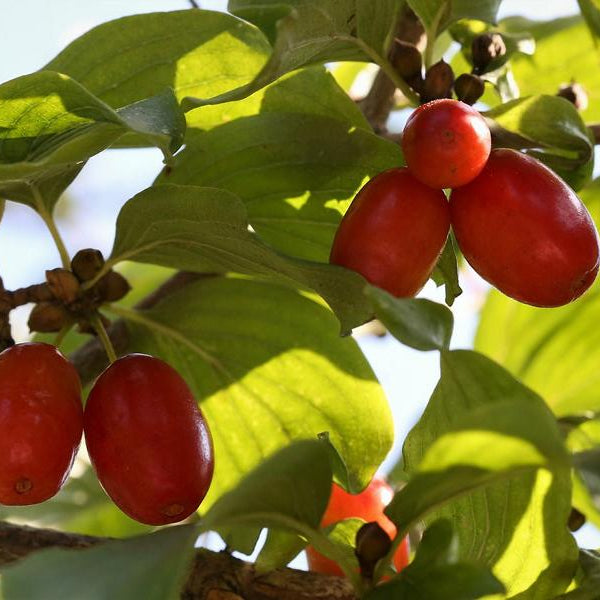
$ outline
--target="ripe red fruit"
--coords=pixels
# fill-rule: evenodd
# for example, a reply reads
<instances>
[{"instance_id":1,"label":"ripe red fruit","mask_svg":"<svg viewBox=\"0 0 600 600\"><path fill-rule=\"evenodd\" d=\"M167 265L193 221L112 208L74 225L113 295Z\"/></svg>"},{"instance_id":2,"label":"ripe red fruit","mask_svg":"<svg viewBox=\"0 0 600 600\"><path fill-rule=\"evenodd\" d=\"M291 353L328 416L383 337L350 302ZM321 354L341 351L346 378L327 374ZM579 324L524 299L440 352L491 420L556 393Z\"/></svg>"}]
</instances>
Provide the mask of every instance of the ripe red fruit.
<instances>
[{"instance_id":1,"label":"ripe red fruit","mask_svg":"<svg viewBox=\"0 0 600 600\"><path fill-rule=\"evenodd\" d=\"M479 174L485 165L491 151L491 136L489 128L480 113L463 102L447 99L432 101L417 108L410 116L405 126L402 138L402 147L406 163L412 174L423 183L436 189L453 188L465 185Z\"/></svg>"},{"instance_id":2,"label":"ripe red fruit","mask_svg":"<svg viewBox=\"0 0 600 600\"><path fill-rule=\"evenodd\" d=\"M100 375L89 396L84 412L84 429L88 452L99 479L107 493L120 509L134 519L150 525L162 525L182 520L195 511L207 493L212 479L214 463L212 442L208 426L189 388L179 374L162 360L144 354L131 354L117 360Z\"/></svg>"},{"instance_id":3,"label":"ripe red fruit","mask_svg":"<svg viewBox=\"0 0 600 600\"><path fill-rule=\"evenodd\" d=\"M38 503L50 498L58 492L67 477L78 449L82 434L83 418L80 381L74 366L53 346L41 343L23 343L9 348L0 354L0 503L8 505L24 505Z\"/></svg>"},{"instance_id":4,"label":"ripe red fruit","mask_svg":"<svg viewBox=\"0 0 600 600\"><path fill-rule=\"evenodd\" d=\"M435 265L448 235L450 223L448 201L441 190L434 190L418 181L403 167L381 173L366 184L358 193L338 227L331 251L330 262L357 271L371 283L399 297L414 296L425 284Z\"/></svg>"},{"instance_id":5,"label":"ripe red fruit","mask_svg":"<svg viewBox=\"0 0 600 600\"><path fill-rule=\"evenodd\" d=\"M587 210L573 191L549 169L533 158L509 149L493 150L484 170L474 181L453 191L450 200L452 223L460 248L469 263L480 275L508 296L525 303L542 307L552 307L564 305L580 296L593 282L598 271L599 257L598 236L593 222Z\"/></svg>"},{"instance_id":6,"label":"ripe red fruit","mask_svg":"<svg viewBox=\"0 0 600 600\"><path fill-rule=\"evenodd\" d=\"M325 527L343 519L354 518L360 518L368 522L377 522L393 540L396 535L396 527L382 512L393 497L393 490L384 480L376 478L372 480L368 487L362 492L356 495L349 494L336 484L332 485L332 493L326 510L321 522L321 527ZM315 572L333 575L343 576L343 572L337 564L315 550L312 546L307 546L306 551L309 569ZM408 539L404 538L394 555L393 564L398 572L409 563L409 554Z\"/></svg>"}]
</instances>

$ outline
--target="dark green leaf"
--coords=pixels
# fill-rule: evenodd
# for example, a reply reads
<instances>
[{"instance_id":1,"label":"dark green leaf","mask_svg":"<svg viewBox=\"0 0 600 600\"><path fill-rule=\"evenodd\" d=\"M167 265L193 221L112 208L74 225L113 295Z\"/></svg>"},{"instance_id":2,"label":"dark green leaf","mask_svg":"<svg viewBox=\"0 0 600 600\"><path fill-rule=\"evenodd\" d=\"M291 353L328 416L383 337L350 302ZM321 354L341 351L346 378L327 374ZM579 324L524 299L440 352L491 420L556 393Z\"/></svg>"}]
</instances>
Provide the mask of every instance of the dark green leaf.
<instances>
[{"instance_id":1,"label":"dark green leaf","mask_svg":"<svg viewBox=\"0 0 600 600\"><path fill-rule=\"evenodd\" d=\"M575 466L579 471L581 476L597 505L600 506L600 448L598 448L577 453L573 455L573 461Z\"/></svg>"},{"instance_id":2,"label":"dark green leaf","mask_svg":"<svg viewBox=\"0 0 600 600\"><path fill-rule=\"evenodd\" d=\"M418 350L441 350L449 347L453 326L453 316L451 311L442 305L426 299L404 298L396 298L387 292L373 286L368 286L365 291L368 297L373 303L376 315L393 336L403 343Z\"/></svg>"},{"instance_id":3,"label":"dark green leaf","mask_svg":"<svg viewBox=\"0 0 600 600\"><path fill-rule=\"evenodd\" d=\"M495 145L526 150L562 176L575 190L583 187L591 175L593 164L593 143L587 128L573 104L560 97L540 95L515 100L496 107L485 114L493 134Z\"/></svg>"},{"instance_id":4,"label":"dark green leaf","mask_svg":"<svg viewBox=\"0 0 600 600\"><path fill-rule=\"evenodd\" d=\"M236 278L209 277L189 285L150 310L134 311L112 308L128 320L130 346L127 351L145 352L162 358L179 371L189 384L211 427L215 449L215 473L209 493L202 506L206 508L265 458L297 439L316 438L319 433L327 431L347 469L347 477L353 489L364 489L391 447L393 430L389 406L366 361L352 338L339 338L336 319L324 306L286 287Z\"/></svg>"},{"instance_id":5,"label":"dark green leaf","mask_svg":"<svg viewBox=\"0 0 600 600\"><path fill-rule=\"evenodd\" d=\"M354 103L322 68L310 68L289 76L243 102L230 105L249 105L255 101L255 114L247 114L203 133L192 129L185 149L178 155L172 172L159 178L158 182L215 187L229 190L239 196L246 204L250 224L265 241L279 250L296 257L324 262L328 261L332 241L343 214L366 179L402 163L402 157L398 146L371 133L366 122Z\"/></svg>"},{"instance_id":6,"label":"dark green leaf","mask_svg":"<svg viewBox=\"0 0 600 600\"><path fill-rule=\"evenodd\" d=\"M249 525L273 527L303 534L318 529L331 492L331 471L327 457L327 451L318 440L303 440L294 443L280 450L261 464L238 483L236 487L219 498L202 519L201 527L205 530L218 530L220 526Z\"/></svg>"},{"instance_id":7,"label":"dark green leaf","mask_svg":"<svg viewBox=\"0 0 600 600\"><path fill-rule=\"evenodd\" d=\"M558 427L541 399L499 366L479 354L465 351L442 352L442 373L440 381L421 419L409 435L404 446L405 467L413 476L409 484L398 493L389 511L398 511L397 521L409 522L425 509L425 502L431 507L446 493L466 493L470 485L512 472L513 477L486 486L435 510L429 519L445 517L450 519L459 537L461 560L480 561L494 569L494 574L507 586L508 598L523 596L551 597L565 590L575 566L575 545L565 526L571 507L571 488L569 463ZM432 502L419 498L417 492L428 478L437 486L427 490ZM413 494L414 508L402 506L398 498ZM445 467L448 487L443 483ZM529 559L522 561L523 551ZM542 468L532 472L536 464Z\"/></svg>"},{"instance_id":8,"label":"dark green leaf","mask_svg":"<svg viewBox=\"0 0 600 600\"><path fill-rule=\"evenodd\" d=\"M275 16L281 16L276 25L277 34L271 57L253 81L230 92L213 97L206 95L186 98L182 106L187 109L208 104L222 103L244 98L289 72L307 65L336 61L356 60L360 61L371 60L378 62L384 60L382 50L386 43L398 9L398 3L386 0L375 3L365 0L270 0L258 2L261 9L266 8L267 12L257 11L253 0L237 0L233 7L244 18L258 18L260 23L268 32L272 31L272 23ZM282 4L290 7L289 12L283 15ZM367 39L361 39L360 35L365 35Z\"/></svg>"},{"instance_id":9,"label":"dark green leaf","mask_svg":"<svg viewBox=\"0 0 600 600\"><path fill-rule=\"evenodd\" d=\"M445 301L448 306L452 306L456 298L462 294L462 290L459 284L457 262L452 235L450 235L439 258L431 277L435 282L437 286L445 285Z\"/></svg>"},{"instance_id":10,"label":"dark green leaf","mask_svg":"<svg viewBox=\"0 0 600 600\"><path fill-rule=\"evenodd\" d=\"M426 530L416 552L413 562L389 583L380 586L366 596L367 600L411 600L415 598L423 598L429 600L471 600L492 594L505 592L504 587L494 576L488 568L474 564L457 562L457 546L450 522L444 519L432 523Z\"/></svg>"},{"instance_id":11,"label":"dark green leaf","mask_svg":"<svg viewBox=\"0 0 600 600\"><path fill-rule=\"evenodd\" d=\"M89 600L130 600L137 597L146 600L174 600L180 596L180 589L193 554L196 528L189 526L167 528L153 534L121 540L108 541L86 550L74 550L54 549L39 551L24 559L14 566L2 567L2 592L5 600L62 600L78 598Z\"/></svg>"},{"instance_id":12,"label":"dark green leaf","mask_svg":"<svg viewBox=\"0 0 600 600\"><path fill-rule=\"evenodd\" d=\"M364 279L356 273L340 267L289 258L274 251L248 230L244 205L236 196L224 190L177 185L158 185L143 191L127 202L119 214L115 241L111 256L105 266L106 270L123 259L200 272L234 272L266 277L293 285L311 288L322 296L336 313L345 332L369 319L372 315L372 309L363 293Z\"/></svg>"},{"instance_id":13,"label":"dark green leaf","mask_svg":"<svg viewBox=\"0 0 600 600\"><path fill-rule=\"evenodd\" d=\"M171 12L152 13L129 16L99 25L77 39L64 49L46 68L70 75L95 95L111 106L122 107L158 94L166 88L172 88L178 100L187 95L211 97L245 84L253 78L263 65L270 51L269 45L261 32L233 16L222 13L202 10L183 10Z\"/></svg>"},{"instance_id":14,"label":"dark green leaf","mask_svg":"<svg viewBox=\"0 0 600 600\"><path fill-rule=\"evenodd\" d=\"M576 589L555 598L554 600L598 600L600 587L600 556L597 551L580 549L579 555L580 571L576 580Z\"/></svg>"}]
</instances>

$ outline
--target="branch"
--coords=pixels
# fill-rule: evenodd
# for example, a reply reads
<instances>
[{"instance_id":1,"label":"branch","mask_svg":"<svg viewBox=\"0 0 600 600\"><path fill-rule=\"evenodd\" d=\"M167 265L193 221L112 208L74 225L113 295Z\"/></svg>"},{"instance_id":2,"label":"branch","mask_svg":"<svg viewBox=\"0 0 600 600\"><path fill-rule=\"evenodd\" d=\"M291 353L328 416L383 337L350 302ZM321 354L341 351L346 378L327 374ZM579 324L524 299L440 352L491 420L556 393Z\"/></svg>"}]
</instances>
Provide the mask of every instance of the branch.
<instances>
[{"instance_id":1,"label":"branch","mask_svg":"<svg viewBox=\"0 0 600 600\"><path fill-rule=\"evenodd\" d=\"M388 76L380 69L377 74L370 90L366 97L359 102L359 107L376 133L384 132L386 128L386 123L390 113L394 106L394 99L396 87ZM424 30L421 23L413 12L405 6L399 19L395 33L395 38L421 47L424 42ZM390 55L390 62L394 65L394 57Z\"/></svg>"},{"instance_id":2,"label":"branch","mask_svg":"<svg viewBox=\"0 0 600 600\"><path fill-rule=\"evenodd\" d=\"M78 372L83 386L93 381L108 365L107 356L98 338L93 338L74 352L70 357ZM204 277L213 277L213 274L201 274L181 271L176 273L158 288L134 306L138 309L147 309L156 305L159 301L189 284ZM121 355L126 351L128 344L128 331L124 320L117 320L107 328L107 332L117 355Z\"/></svg>"},{"instance_id":3,"label":"branch","mask_svg":"<svg viewBox=\"0 0 600 600\"><path fill-rule=\"evenodd\" d=\"M256 572L254 565L235 558L224 552L218 553L203 549L197 551L181 596L184 600L357 600L349 582L345 578L329 576L286 568L262 574ZM100 538L12 524L0 521L0 565L11 563L39 549L52 547L69 548L81 550L106 541L106 538Z\"/></svg>"}]
</instances>

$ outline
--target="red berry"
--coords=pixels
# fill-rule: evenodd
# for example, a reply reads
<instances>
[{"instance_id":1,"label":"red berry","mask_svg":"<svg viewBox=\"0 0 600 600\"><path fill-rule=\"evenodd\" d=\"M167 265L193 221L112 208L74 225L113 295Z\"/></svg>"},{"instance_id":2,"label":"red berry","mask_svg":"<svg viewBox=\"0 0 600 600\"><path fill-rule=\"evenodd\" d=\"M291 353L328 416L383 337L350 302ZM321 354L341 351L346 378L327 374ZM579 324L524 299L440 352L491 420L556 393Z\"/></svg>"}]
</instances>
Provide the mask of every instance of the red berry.
<instances>
[{"instance_id":1,"label":"red berry","mask_svg":"<svg viewBox=\"0 0 600 600\"><path fill-rule=\"evenodd\" d=\"M99 479L107 493L120 509L134 519L150 525L161 525L180 521L195 511L207 493L212 479L214 463L212 442L207 424L189 388L179 374L162 360L142 354L131 354L117 360L100 375L90 394L85 408L84 426L87 449Z\"/></svg>"},{"instance_id":2,"label":"red berry","mask_svg":"<svg viewBox=\"0 0 600 600\"><path fill-rule=\"evenodd\" d=\"M432 101L417 108L408 119L402 137L402 146L406 164L413 175L428 186L438 189L453 188L467 184L479 174L485 165L491 151L491 133L485 121L478 111L462 102L448 99Z\"/></svg>"},{"instance_id":3,"label":"red berry","mask_svg":"<svg viewBox=\"0 0 600 600\"><path fill-rule=\"evenodd\" d=\"M366 184L357 195L338 228L331 251L330 262L357 271L371 283L378 286L399 297L414 296L425 284L435 265L448 235L450 219L448 201L441 190L434 190L418 181L404 167L381 173Z\"/></svg>"},{"instance_id":4,"label":"red berry","mask_svg":"<svg viewBox=\"0 0 600 600\"><path fill-rule=\"evenodd\" d=\"M375 478L364 491L356 495L349 494L336 484L332 485L332 493L326 510L321 522L321 527L326 527L344 519L353 518L360 518L368 522L377 522L393 540L396 535L396 526L382 513L393 497L393 490L384 480ZM342 576L343 572L338 565L315 550L312 546L308 546L306 550L309 569L316 572ZM408 540L406 537L395 552L393 562L398 572L408 564L409 556Z\"/></svg>"},{"instance_id":5,"label":"red berry","mask_svg":"<svg viewBox=\"0 0 600 600\"><path fill-rule=\"evenodd\" d=\"M474 181L452 192L450 203L453 228L459 245L466 259L481 276L507 295L524 303L544 307L562 306L579 297L593 282L598 271L599 256L598 237L594 224L587 210L573 191L549 169L534 158L509 149L493 150L484 170Z\"/></svg>"},{"instance_id":6,"label":"red berry","mask_svg":"<svg viewBox=\"0 0 600 600\"><path fill-rule=\"evenodd\" d=\"M8 505L24 505L38 503L48 499L57 493L66 479L73 463L82 436L83 418L80 381L74 366L53 346L41 343L27 343L14 346L0 353L0 503Z\"/></svg>"}]
</instances>

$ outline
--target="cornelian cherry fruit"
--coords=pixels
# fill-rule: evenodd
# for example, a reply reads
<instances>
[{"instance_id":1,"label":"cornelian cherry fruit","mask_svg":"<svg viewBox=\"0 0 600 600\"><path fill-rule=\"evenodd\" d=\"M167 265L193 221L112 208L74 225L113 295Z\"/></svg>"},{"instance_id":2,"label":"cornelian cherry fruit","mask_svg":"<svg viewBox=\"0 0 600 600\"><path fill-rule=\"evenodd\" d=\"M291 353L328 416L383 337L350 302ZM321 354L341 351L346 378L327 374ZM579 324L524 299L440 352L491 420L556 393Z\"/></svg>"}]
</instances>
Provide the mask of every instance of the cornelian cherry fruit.
<instances>
[{"instance_id":1,"label":"cornelian cherry fruit","mask_svg":"<svg viewBox=\"0 0 600 600\"><path fill-rule=\"evenodd\" d=\"M396 526L382 513L393 497L393 490L383 479L375 478L362 493L355 495L345 492L338 484L333 484L330 500L321 522L321 527L326 527L344 519L353 518L360 518L368 522L377 522L393 541L396 534ZM316 551L312 546L307 546L306 551L309 569L315 572L333 575L343 576L343 571L335 562ZM409 563L409 553L408 538L404 538L394 555L393 563L397 571L401 570Z\"/></svg>"},{"instance_id":2,"label":"cornelian cherry fruit","mask_svg":"<svg viewBox=\"0 0 600 600\"><path fill-rule=\"evenodd\" d=\"M42 343L25 343L13 346L0 353L0 503L7 505L25 505L43 502L56 494L68 476L81 440L83 425L83 412L80 381L74 366L53 346Z\"/></svg>"},{"instance_id":3,"label":"cornelian cherry fruit","mask_svg":"<svg viewBox=\"0 0 600 600\"><path fill-rule=\"evenodd\" d=\"M406 168L398 168L383 172L372 179L359 191L339 226L331 249L330 262L357 271L371 283L398 297L414 296L423 286L429 277L445 244L450 225L449 208L445 195L441 190L434 190L415 179Z\"/></svg>"},{"instance_id":4,"label":"cornelian cherry fruit","mask_svg":"<svg viewBox=\"0 0 600 600\"><path fill-rule=\"evenodd\" d=\"M470 183L453 191L450 198L452 224L459 246L468 262L485 279L505 294L524 303L542 307L554 307L566 304L577 298L591 286L598 272L599 260L598 234L588 211L573 191L549 169L534 158L510 149L493 150L486 166L480 175Z\"/></svg>"},{"instance_id":5,"label":"cornelian cherry fruit","mask_svg":"<svg viewBox=\"0 0 600 600\"><path fill-rule=\"evenodd\" d=\"M406 163L411 173L424 184L436 189L455 188L466 184L477 176L485 165L491 151L491 134L486 122L479 112L463 102L449 99L442 99L432 101L417 108L410 116L405 126L402 138L402 147Z\"/></svg>"},{"instance_id":6,"label":"cornelian cherry fruit","mask_svg":"<svg viewBox=\"0 0 600 600\"><path fill-rule=\"evenodd\" d=\"M209 489L214 469L213 446L208 426L187 384L175 370L162 360L144 354L131 354L117 360L100 375L89 396L84 412L84 429L87 448L98 477L105 490L118 507L135 520L152 525L162 525L183 520L197 509Z\"/></svg>"}]
</instances>

